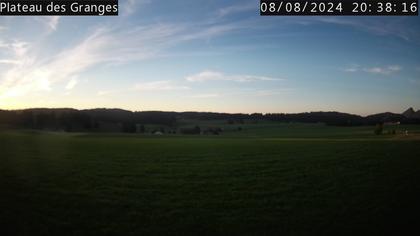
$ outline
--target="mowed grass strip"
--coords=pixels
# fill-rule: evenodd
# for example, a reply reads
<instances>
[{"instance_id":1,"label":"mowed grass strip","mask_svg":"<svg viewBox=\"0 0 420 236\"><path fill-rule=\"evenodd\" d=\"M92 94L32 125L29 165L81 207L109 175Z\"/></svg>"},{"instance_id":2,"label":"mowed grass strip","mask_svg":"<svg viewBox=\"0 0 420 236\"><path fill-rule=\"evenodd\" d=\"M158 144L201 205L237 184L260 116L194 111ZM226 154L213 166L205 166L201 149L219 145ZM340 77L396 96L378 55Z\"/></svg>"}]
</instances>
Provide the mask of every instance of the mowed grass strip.
<instances>
[{"instance_id":1,"label":"mowed grass strip","mask_svg":"<svg viewBox=\"0 0 420 236\"><path fill-rule=\"evenodd\" d=\"M9 132L0 134L0 218L2 235L99 235L154 235L158 234L259 235L296 235L333 234L348 235L364 233L371 234L384 234L407 231L418 223L420 166L420 142L415 140L333 140L313 141L309 139L299 140L209 137L204 138L178 137L153 137L79 135Z\"/></svg>"}]
</instances>

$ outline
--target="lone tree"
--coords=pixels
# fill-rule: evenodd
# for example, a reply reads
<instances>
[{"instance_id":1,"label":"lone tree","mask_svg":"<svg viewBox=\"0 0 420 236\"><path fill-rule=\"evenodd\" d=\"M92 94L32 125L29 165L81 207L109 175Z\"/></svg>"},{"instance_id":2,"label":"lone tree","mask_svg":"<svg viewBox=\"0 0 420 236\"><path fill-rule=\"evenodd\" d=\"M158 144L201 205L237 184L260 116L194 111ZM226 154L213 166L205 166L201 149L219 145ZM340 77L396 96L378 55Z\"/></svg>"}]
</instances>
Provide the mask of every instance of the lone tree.
<instances>
[{"instance_id":1,"label":"lone tree","mask_svg":"<svg viewBox=\"0 0 420 236\"><path fill-rule=\"evenodd\" d=\"M383 132L383 124L377 124L375 128L374 133L377 135L381 135Z\"/></svg>"}]
</instances>

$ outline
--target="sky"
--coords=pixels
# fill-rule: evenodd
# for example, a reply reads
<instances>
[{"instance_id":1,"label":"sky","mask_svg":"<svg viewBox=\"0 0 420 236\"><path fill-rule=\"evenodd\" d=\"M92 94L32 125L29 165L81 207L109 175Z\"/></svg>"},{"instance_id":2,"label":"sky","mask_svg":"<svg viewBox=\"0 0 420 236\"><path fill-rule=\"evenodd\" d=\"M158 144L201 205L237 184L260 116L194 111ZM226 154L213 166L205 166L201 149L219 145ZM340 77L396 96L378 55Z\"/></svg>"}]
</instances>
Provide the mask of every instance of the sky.
<instances>
[{"instance_id":1,"label":"sky","mask_svg":"<svg viewBox=\"0 0 420 236\"><path fill-rule=\"evenodd\" d=\"M400 113L410 107L420 109L420 17L315 17L259 16L259 0L173 0L169 1L147 0L120 0L119 16L86 17L20 17L0 16L0 109L49 108L120 108L135 111L155 110L174 111L204 111L238 113L288 113L318 111L337 111L363 115L389 111Z\"/></svg>"}]
</instances>

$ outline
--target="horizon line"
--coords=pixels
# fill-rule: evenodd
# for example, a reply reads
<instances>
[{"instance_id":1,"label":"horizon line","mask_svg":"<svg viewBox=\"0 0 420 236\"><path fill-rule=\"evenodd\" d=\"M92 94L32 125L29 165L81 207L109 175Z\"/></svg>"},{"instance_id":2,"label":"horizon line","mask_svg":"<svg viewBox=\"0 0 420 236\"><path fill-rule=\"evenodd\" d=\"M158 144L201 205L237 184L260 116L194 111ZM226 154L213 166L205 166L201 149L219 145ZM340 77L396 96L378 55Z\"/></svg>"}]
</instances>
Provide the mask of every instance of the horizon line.
<instances>
[{"instance_id":1,"label":"horizon line","mask_svg":"<svg viewBox=\"0 0 420 236\"><path fill-rule=\"evenodd\" d=\"M416 110L412 107L407 108L407 109L400 113L391 112L389 111L374 113L367 115L358 114L354 113L350 113L336 110L326 110L294 112L290 113L284 112L250 112L252 113L246 112L230 112L208 111L196 111L190 110L180 111L158 110L134 110L114 107L112 108L103 107L89 108L80 109L68 107L34 107L30 108L12 109L4 109L0 107L0 111L13 111L36 110L43 110L41 109L50 110L74 110L78 111L95 110L120 110L130 112L157 112L180 113L190 113L188 112L197 113L204 113L227 114L232 114L230 115L239 114L251 115L254 114L260 114L264 115L271 114L294 114L315 113L319 112L324 113L339 113L359 116L366 117L372 115L388 113L397 114L403 114L406 110L413 109L416 113Z\"/></svg>"}]
</instances>

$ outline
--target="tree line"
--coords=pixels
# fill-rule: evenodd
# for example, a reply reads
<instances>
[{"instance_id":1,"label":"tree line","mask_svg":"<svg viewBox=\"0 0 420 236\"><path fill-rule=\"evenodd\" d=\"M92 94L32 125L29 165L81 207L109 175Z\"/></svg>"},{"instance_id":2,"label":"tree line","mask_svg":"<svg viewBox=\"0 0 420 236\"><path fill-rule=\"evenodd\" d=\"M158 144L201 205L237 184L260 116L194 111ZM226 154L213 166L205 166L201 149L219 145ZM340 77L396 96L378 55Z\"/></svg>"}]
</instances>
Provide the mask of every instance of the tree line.
<instances>
[{"instance_id":1,"label":"tree line","mask_svg":"<svg viewBox=\"0 0 420 236\"><path fill-rule=\"evenodd\" d=\"M265 114L258 113L250 114L236 114L222 113L200 112L168 112L156 111L134 112L118 109L95 109L87 110L65 109L28 109L26 110L0 110L0 124L16 128L37 129L60 130L69 132L84 131L91 131L138 132L144 129L144 124L149 124L160 125L170 127L175 127L178 121L199 120L225 120L229 124L242 124L246 122L256 122L265 121L280 122L319 123L336 126L357 126L382 124L388 122L399 122L403 124L420 124L420 119L408 118L401 114L387 113L382 113L364 117L357 115L335 112L317 112L290 114L273 113Z\"/></svg>"}]
</instances>

